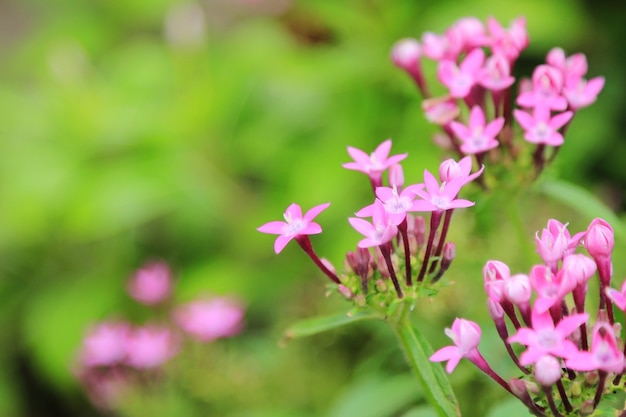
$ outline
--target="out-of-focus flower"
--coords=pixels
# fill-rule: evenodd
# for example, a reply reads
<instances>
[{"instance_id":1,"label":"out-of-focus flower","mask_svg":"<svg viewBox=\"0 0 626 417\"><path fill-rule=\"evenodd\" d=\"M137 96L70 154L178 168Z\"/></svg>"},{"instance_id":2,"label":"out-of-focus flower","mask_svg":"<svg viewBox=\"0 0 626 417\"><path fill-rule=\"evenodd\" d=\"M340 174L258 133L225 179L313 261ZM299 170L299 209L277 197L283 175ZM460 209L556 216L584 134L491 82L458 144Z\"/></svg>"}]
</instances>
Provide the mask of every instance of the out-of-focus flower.
<instances>
[{"instance_id":1,"label":"out-of-focus flower","mask_svg":"<svg viewBox=\"0 0 626 417\"><path fill-rule=\"evenodd\" d=\"M144 326L132 330L127 337L125 364L138 369L148 369L158 367L162 365L178 353L179 346L174 334L169 328L154 326Z\"/></svg>"},{"instance_id":2,"label":"out-of-focus flower","mask_svg":"<svg viewBox=\"0 0 626 417\"><path fill-rule=\"evenodd\" d=\"M460 149L464 153L469 155L483 153L499 146L499 142L495 139L504 125L504 118L500 117L486 124L484 113L480 106L475 106L471 109L468 126L466 126L461 123L453 121L450 123L450 127L455 134L462 142Z\"/></svg>"},{"instance_id":3,"label":"out-of-focus flower","mask_svg":"<svg viewBox=\"0 0 626 417\"><path fill-rule=\"evenodd\" d=\"M114 322L102 322L91 329L83 340L80 356L80 360L83 365L88 367L107 366L111 366L119 363L124 360L126 353L126 344L130 328L129 324L124 322Z\"/></svg>"},{"instance_id":4,"label":"out-of-focus flower","mask_svg":"<svg viewBox=\"0 0 626 417\"><path fill-rule=\"evenodd\" d=\"M131 279L128 285L128 291L132 298L143 304L150 305L154 305L163 302L170 296L172 284L171 279L171 272L167 264L160 262L154 262L146 265L137 271Z\"/></svg>"},{"instance_id":5,"label":"out-of-focus flower","mask_svg":"<svg viewBox=\"0 0 626 417\"><path fill-rule=\"evenodd\" d=\"M201 300L191 302L181 306L174 311L174 319L181 329L194 338L202 342L210 342L216 339L234 336L241 331L243 323L244 310L240 303L230 299L224 298L215 298L211 299Z\"/></svg>"},{"instance_id":6,"label":"out-of-focus flower","mask_svg":"<svg viewBox=\"0 0 626 417\"><path fill-rule=\"evenodd\" d=\"M477 348L479 344L481 336L481 330L478 324L465 319L457 318L453 323L452 328L446 328L445 333L453 342L455 346L447 346L440 349L433 354L430 358L431 361L436 362L448 361L446 367L447 373L452 373L462 358L466 358L470 359L479 352Z\"/></svg>"},{"instance_id":7,"label":"out-of-focus flower","mask_svg":"<svg viewBox=\"0 0 626 417\"><path fill-rule=\"evenodd\" d=\"M368 175L374 187L382 186L381 180L383 172L393 165L405 159L408 154L401 154L388 156L393 142L389 139L381 143L372 154L368 154L361 150L350 146L347 148L349 155L353 158L354 162L350 162L343 164L343 168L362 172Z\"/></svg>"},{"instance_id":8,"label":"out-of-focus flower","mask_svg":"<svg viewBox=\"0 0 626 417\"><path fill-rule=\"evenodd\" d=\"M459 66L453 61L447 60L441 61L438 68L437 75L440 82L448 88L450 96L456 98L464 98L469 95L471 88L477 83L479 72L485 59L485 55L482 49L477 48L468 54Z\"/></svg>"}]
</instances>

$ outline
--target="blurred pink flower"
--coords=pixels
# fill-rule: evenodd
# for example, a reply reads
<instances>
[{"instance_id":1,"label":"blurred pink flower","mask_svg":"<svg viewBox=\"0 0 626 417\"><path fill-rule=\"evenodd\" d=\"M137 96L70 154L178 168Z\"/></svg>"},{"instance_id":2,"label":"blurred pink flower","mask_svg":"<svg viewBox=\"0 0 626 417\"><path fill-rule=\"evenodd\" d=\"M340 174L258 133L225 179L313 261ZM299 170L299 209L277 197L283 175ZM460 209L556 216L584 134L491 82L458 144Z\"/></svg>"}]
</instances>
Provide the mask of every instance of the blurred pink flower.
<instances>
[{"instance_id":1,"label":"blurred pink flower","mask_svg":"<svg viewBox=\"0 0 626 417\"><path fill-rule=\"evenodd\" d=\"M162 365L178 353L179 345L172 331L168 328L150 325L133 329L128 335L126 343L126 358L124 362L128 365L137 369L146 369L158 367Z\"/></svg>"},{"instance_id":2,"label":"blurred pink flower","mask_svg":"<svg viewBox=\"0 0 626 417\"><path fill-rule=\"evenodd\" d=\"M350 146L347 148L349 155L353 158L354 162L344 163L342 166L347 169L363 172L369 176L374 188L382 185L381 180L383 172L393 165L405 159L407 154L401 154L389 156L392 145L392 141L388 138L378 146L373 153L369 154L359 149Z\"/></svg>"},{"instance_id":3,"label":"blurred pink flower","mask_svg":"<svg viewBox=\"0 0 626 417\"><path fill-rule=\"evenodd\" d=\"M478 324L465 319L456 318L451 328L446 328L445 333L452 341L455 345L443 347L431 355L430 361L435 362L447 361L446 370L450 375L462 358L467 358L473 361L480 356L477 348L481 338L481 330Z\"/></svg>"},{"instance_id":4,"label":"blurred pink flower","mask_svg":"<svg viewBox=\"0 0 626 417\"><path fill-rule=\"evenodd\" d=\"M468 53L461 64L457 65L455 61L447 60L441 61L438 67L437 76L441 83L449 89L450 96L456 98L464 98L468 96L472 87L476 84L480 70L485 59L485 55L482 49L478 48Z\"/></svg>"},{"instance_id":5,"label":"blurred pink flower","mask_svg":"<svg viewBox=\"0 0 626 417\"><path fill-rule=\"evenodd\" d=\"M172 287L171 276L171 272L167 264L160 262L154 262L146 265L137 271L128 284L128 291L132 298L141 303L148 305L153 305L164 301L170 296Z\"/></svg>"},{"instance_id":6,"label":"blurred pink flower","mask_svg":"<svg viewBox=\"0 0 626 417\"><path fill-rule=\"evenodd\" d=\"M454 121L451 122L450 127L454 133L462 142L460 148L462 152L469 155L483 153L499 146L499 142L495 139L502 129L505 121L503 117L499 117L488 123L486 122L484 113L480 106L473 106L470 113L469 122L467 126L461 123Z\"/></svg>"},{"instance_id":7,"label":"blurred pink flower","mask_svg":"<svg viewBox=\"0 0 626 417\"><path fill-rule=\"evenodd\" d=\"M80 360L83 365L88 367L107 366L118 364L124 360L126 353L126 341L131 327L127 323L121 322L102 322L92 328L82 342L82 350L80 354Z\"/></svg>"},{"instance_id":8,"label":"blurred pink flower","mask_svg":"<svg viewBox=\"0 0 626 417\"><path fill-rule=\"evenodd\" d=\"M398 231L397 225L389 216L382 201L377 198L371 210L372 223L359 218L350 218L348 219L353 228L366 237L357 243L359 248L365 248L379 246L389 242L395 237ZM369 209L368 205L365 209Z\"/></svg>"},{"instance_id":9,"label":"blurred pink flower","mask_svg":"<svg viewBox=\"0 0 626 417\"><path fill-rule=\"evenodd\" d=\"M594 327L592 334L592 341L590 351L580 351L566 361L566 366L571 369L581 371L590 371L599 370L619 374L623 372L624 368L624 355L620 348L617 338L611 325L607 322L599 321Z\"/></svg>"},{"instance_id":10,"label":"blurred pink flower","mask_svg":"<svg viewBox=\"0 0 626 417\"><path fill-rule=\"evenodd\" d=\"M193 301L177 308L174 313L174 319L183 331L202 342L209 342L219 338L229 337L238 334L242 329L244 310L240 303L226 298L213 298L213 299Z\"/></svg>"}]
</instances>

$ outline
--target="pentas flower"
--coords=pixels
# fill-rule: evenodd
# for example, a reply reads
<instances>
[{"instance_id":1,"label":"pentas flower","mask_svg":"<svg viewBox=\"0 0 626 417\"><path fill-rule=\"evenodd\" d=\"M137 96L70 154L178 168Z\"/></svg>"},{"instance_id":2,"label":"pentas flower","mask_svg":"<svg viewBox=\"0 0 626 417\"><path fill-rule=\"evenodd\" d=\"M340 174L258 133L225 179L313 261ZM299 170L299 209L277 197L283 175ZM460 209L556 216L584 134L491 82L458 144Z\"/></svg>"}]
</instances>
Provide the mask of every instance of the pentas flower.
<instances>
[{"instance_id":1,"label":"pentas flower","mask_svg":"<svg viewBox=\"0 0 626 417\"><path fill-rule=\"evenodd\" d=\"M472 181L482 174L485 166L481 166L480 170L472 174L471 175L472 164L472 160L471 156L465 156L457 162L453 159L447 159L440 164L439 171L439 177L442 182L448 182L459 179L462 179L464 185Z\"/></svg>"},{"instance_id":2,"label":"pentas flower","mask_svg":"<svg viewBox=\"0 0 626 417\"><path fill-rule=\"evenodd\" d=\"M485 55L481 48L477 48L467 54L462 63L458 67L455 61L447 60L441 61L438 67L437 76L441 83L448 88L450 96L456 98L464 98L468 96L472 87L476 84L479 72L485 59Z\"/></svg>"},{"instance_id":3,"label":"pentas flower","mask_svg":"<svg viewBox=\"0 0 626 417\"><path fill-rule=\"evenodd\" d=\"M608 287L605 290L607 296L621 311L626 311L626 281L624 281L620 290L619 291L615 289Z\"/></svg>"},{"instance_id":4,"label":"pentas flower","mask_svg":"<svg viewBox=\"0 0 626 417\"><path fill-rule=\"evenodd\" d=\"M563 372L560 361L552 355L544 355L537 360L534 369L535 380L544 386L550 386L560 380Z\"/></svg>"},{"instance_id":5,"label":"pentas flower","mask_svg":"<svg viewBox=\"0 0 626 417\"><path fill-rule=\"evenodd\" d=\"M528 46L529 42L528 34L526 30L526 23L525 18L521 17L512 21L509 30L505 29L495 18L489 17L487 20L487 25L491 39L490 46L494 54L500 54L506 57L510 62L514 62L522 51Z\"/></svg>"},{"instance_id":6,"label":"pentas flower","mask_svg":"<svg viewBox=\"0 0 626 417\"><path fill-rule=\"evenodd\" d=\"M517 104L524 107L529 107L533 108L537 106L544 106L551 110L561 111L566 109L567 105L566 99L560 95L564 84L563 74L556 68L546 65L540 65L533 71L532 82L532 90L521 93L517 98Z\"/></svg>"},{"instance_id":7,"label":"pentas flower","mask_svg":"<svg viewBox=\"0 0 626 417\"><path fill-rule=\"evenodd\" d=\"M574 78L572 77L567 80L562 93L567 100L569 107L573 110L577 110L588 106L595 102L598 95L603 88L605 81L604 77L596 77L590 80L586 80L582 78Z\"/></svg>"},{"instance_id":8,"label":"pentas flower","mask_svg":"<svg viewBox=\"0 0 626 417\"><path fill-rule=\"evenodd\" d=\"M347 169L359 171L368 175L374 188L382 185L382 174L391 166L405 159L408 154L400 154L389 157L389 153L393 142L389 139L381 143L372 154L368 154L361 150L353 147L348 147L348 152L355 162L344 163L343 167Z\"/></svg>"},{"instance_id":9,"label":"pentas flower","mask_svg":"<svg viewBox=\"0 0 626 417\"><path fill-rule=\"evenodd\" d=\"M541 313L545 312L562 301L565 295L572 291L576 287L577 283L576 279L571 276L560 271L555 276L547 266L543 265L535 265L531 270L529 276L530 281L533 288L537 292L538 297L535 301L533 309Z\"/></svg>"},{"instance_id":10,"label":"pentas flower","mask_svg":"<svg viewBox=\"0 0 626 417\"><path fill-rule=\"evenodd\" d=\"M562 145L564 141L563 137L559 130L569 122L573 116L572 112L568 111L552 116L549 108L544 105L539 105L534 108L532 115L524 111L518 109L514 110L514 114L515 118L525 131L524 138L530 143L547 145L556 147Z\"/></svg>"},{"instance_id":11,"label":"pentas flower","mask_svg":"<svg viewBox=\"0 0 626 417\"><path fill-rule=\"evenodd\" d=\"M501 54L494 54L486 59L484 66L480 70L478 74L478 83L487 89L493 91L501 91L506 89L513 85L515 78L511 74L510 64L507 58Z\"/></svg>"},{"instance_id":12,"label":"pentas flower","mask_svg":"<svg viewBox=\"0 0 626 417\"><path fill-rule=\"evenodd\" d=\"M388 217L389 221L398 226L405 220L407 212L414 211L413 206L416 195L416 191L424 188L423 184L415 184L407 187L398 193L397 187L376 187L376 195L383 204L384 210ZM375 209L375 203L360 210L355 214L359 217L372 217Z\"/></svg>"},{"instance_id":13,"label":"pentas flower","mask_svg":"<svg viewBox=\"0 0 626 417\"><path fill-rule=\"evenodd\" d=\"M458 37L462 43L461 49L467 53L475 48L484 46L490 44L490 38L487 36L485 26L480 20L474 17L465 17L456 21L452 26L450 30L457 34Z\"/></svg>"},{"instance_id":14,"label":"pentas flower","mask_svg":"<svg viewBox=\"0 0 626 417\"><path fill-rule=\"evenodd\" d=\"M504 281L509 279L511 275L510 273L510 269L505 263L494 260L490 260L485 265L483 269L484 287L489 299L498 304L503 300L504 294Z\"/></svg>"},{"instance_id":15,"label":"pentas flower","mask_svg":"<svg viewBox=\"0 0 626 417\"><path fill-rule=\"evenodd\" d=\"M213 298L193 301L178 307L173 314L175 321L185 333L202 342L210 342L216 339L234 336L241 331L243 324L244 310L240 303L228 298Z\"/></svg>"},{"instance_id":16,"label":"pentas flower","mask_svg":"<svg viewBox=\"0 0 626 417\"><path fill-rule=\"evenodd\" d=\"M436 351L430 358L431 361L436 362L448 361L446 365L446 369L447 373L451 374L462 358L467 358L471 360L480 355L477 348L479 344L481 336L481 330L479 325L466 319L456 318L451 328L446 328L445 333L453 342L455 346L446 346Z\"/></svg>"},{"instance_id":17,"label":"pentas flower","mask_svg":"<svg viewBox=\"0 0 626 417\"><path fill-rule=\"evenodd\" d=\"M445 35L440 35L430 32L425 32L422 36L423 55L435 61L446 60L455 61L460 53L461 52L462 44L459 34L453 31L447 31Z\"/></svg>"},{"instance_id":18,"label":"pentas flower","mask_svg":"<svg viewBox=\"0 0 626 417\"><path fill-rule=\"evenodd\" d=\"M146 305L154 305L166 300L169 296L171 292L171 272L167 264L160 262L154 262L146 265L136 272L128 284L128 291L132 298Z\"/></svg>"},{"instance_id":19,"label":"pentas flower","mask_svg":"<svg viewBox=\"0 0 626 417\"><path fill-rule=\"evenodd\" d=\"M427 99L422 102L422 108L427 120L438 125L445 126L458 117L460 113L460 109L455 99L445 96L447 97L442 97Z\"/></svg>"},{"instance_id":20,"label":"pentas flower","mask_svg":"<svg viewBox=\"0 0 626 417\"><path fill-rule=\"evenodd\" d=\"M168 328L151 325L133 329L128 336L126 343L126 357L124 363L137 369L149 369L159 367L176 355L179 349L179 344L173 332Z\"/></svg>"},{"instance_id":21,"label":"pentas flower","mask_svg":"<svg viewBox=\"0 0 626 417\"><path fill-rule=\"evenodd\" d=\"M274 249L276 254L280 253L289 242L293 239L303 235L319 234L323 231L320 225L312 221L315 217L328 207L330 203L321 204L312 208L303 216L300 206L294 203L287 208L284 214L285 221L273 221L260 226L257 230L263 233L274 234L279 234L275 242Z\"/></svg>"},{"instance_id":22,"label":"pentas flower","mask_svg":"<svg viewBox=\"0 0 626 417\"><path fill-rule=\"evenodd\" d=\"M102 366L110 366L121 362L124 358L126 354L126 343L130 330L130 324L122 322L102 322L91 329L83 340L82 351L80 355L82 364L89 367Z\"/></svg>"},{"instance_id":23,"label":"pentas flower","mask_svg":"<svg viewBox=\"0 0 626 417\"><path fill-rule=\"evenodd\" d=\"M472 206L476 204L468 200L460 199L455 199L464 183L462 178L439 184L435 177L426 169L424 172L424 182L427 190L420 189L416 190L416 194L424 200L415 201L413 208L416 211L443 211L458 208L463 208Z\"/></svg>"},{"instance_id":24,"label":"pentas flower","mask_svg":"<svg viewBox=\"0 0 626 417\"><path fill-rule=\"evenodd\" d=\"M499 143L495 138L499 133L504 125L505 119L501 116L487 124L484 113L481 107L477 106L473 106L470 114L468 127L458 122L452 121L449 126L462 143L460 148L463 153L468 154L480 154L492 149L498 147Z\"/></svg>"},{"instance_id":25,"label":"pentas flower","mask_svg":"<svg viewBox=\"0 0 626 417\"><path fill-rule=\"evenodd\" d=\"M586 351L578 352L567 359L566 366L571 369L579 371L593 371L597 370L619 374L623 373L624 367L624 354L620 349L612 326L607 322L598 322L594 327L592 334L592 339L590 351Z\"/></svg>"},{"instance_id":26,"label":"pentas flower","mask_svg":"<svg viewBox=\"0 0 626 417\"><path fill-rule=\"evenodd\" d=\"M588 65L585 55L581 53L577 53L570 56L566 56L565 52L562 48L556 47L549 51L546 57L546 63L558 69L562 72L564 79L568 79L570 77L581 78L587 73Z\"/></svg>"},{"instance_id":27,"label":"pentas flower","mask_svg":"<svg viewBox=\"0 0 626 417\"><path fill-rule=\"evenodd\" d=\"M577 354L578 350L575 344L566 338L579 328L584 323L588 320L589 315L585 313L577 314L565 317L555 326L551 314L547 311L541 311L533 306L531 316L532 328L520 328L517 333L508 339L509 343L515 342L527 346L527 350L523 352L520 358L520 364L526 366L535 363L545 355L552 355L557 357L568 358Z\"/></svg>"},{"instance_id":28,"label":"pentas flower","mask_svg":"<svg viewBox=\"0 0 626 417\"><path fill-rule=\"evenodd\" d=\"M358 243L358 247L365 248L379 246L390 242L396 235L398 231L396 224L392 222L384 207L383 203L377 199L372 210L372 218L373 224L359 218L349 218L350 224L360 233L367 236Z\"/></svg>"},{"instance_id":29,"label":"pentas flower","mask_svg":"<svg viewBox=\"0 0 626 417\"><path fill-rule=\"evenodd\" d=\"M602 219L596 217L590 224L584 238L584 246L592 257L597 260L609 258L611 257L614 245L614 234L613 229L609 223Z\"/></svg>"},{"instance_id":30,"label":"pentas flower","mask_svg":"<svg viewBox=\"0 0 626 417\"><path fill-rule=\"evenodd\" d=\"M570 235L567 229L567 225L563 225L560 221L551 218L548 222L547 227L542 230L540 238L539 232L536 233L535 238L537 250L543 261L549 266L553 273L556 273L558 268L558 261L562 260L569 247L570 241Z\"/></svg>"}]
</instances>

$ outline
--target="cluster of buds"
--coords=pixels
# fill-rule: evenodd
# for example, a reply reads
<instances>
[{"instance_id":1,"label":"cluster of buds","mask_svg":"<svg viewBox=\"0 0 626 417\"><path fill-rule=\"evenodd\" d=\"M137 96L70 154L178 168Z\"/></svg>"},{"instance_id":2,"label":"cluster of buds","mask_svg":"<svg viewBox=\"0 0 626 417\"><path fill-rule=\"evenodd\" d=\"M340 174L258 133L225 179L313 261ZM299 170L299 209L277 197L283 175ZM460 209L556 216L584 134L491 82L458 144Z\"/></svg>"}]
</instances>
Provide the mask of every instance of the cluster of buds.
<instances>
[{"instance_id":1,"label":"cluster of buds","mask_svg":"<svg viewBox=\"0 0 626 417\"><path fill-rule=\"evenodd\" d=\"M234 336L241 330L244 311L239 302L226 298L211 298L201 299L180 305L171 306L172 280L171 271L165 263L155 262L146 265L135 273L128 285L128 293L137 302L155 308L161 308L167 312L167 320L136 325L124 320L107 320L93 325L84 338L79 355L76 373L92 403L103 409L114 409L122 394L132 387L136 387L160 374L159 370L171 359L180 353L186 337L205 343L221 338Z\"/></svg>"},{"instance_id":2,"label":"cluster of buds","mask_svg":"<svg viewBox=\"0 0 626 417\"><path fill-rule=\"evenodd\" d=\"M437 143L461 156L474 155L480 166L487 155L496 160L505 156L516 160L520 153L518 148L524 143L514 143L514 119L520 125L525 142L535 145L532 158L536 173L540 172L548 161L552 160L564 140L563 136L576 111L593 103L604 85L604 77L585 79L587 68L586 57L579 52L568 57L561 48L554 48L547 55L545 63L535 68L530 79L524 78L516 85L513 70L520 53L529 45L529 39L524 18L515 19L508 28L504 28L495 18L489 18L486 24L475 18L461 18L442 35L426 32L420 40L409 38L400 40L393 47L391 56L394 64L408 73L415 82L424 100L422 104L428 120L440 126L443 133L436 136ZM431 97L430 87L422 70L422 58L434 60L437 66L437 78L446 92L441 97ZM519 108L513 110L513 101Z\"/></svg>"},{"instance_id":3,"label":"cluster of buds","mask_svg":"<svg viewBox=\"0 0 626 417\"><path fill-rule=\"evenodd\" d=\"M602 400L610 401L611 392L624 390L622 380L626 365L621 323L615 321L613 306L626 311L626 282L619 291L611 287L614 238L612 227L602 219L594 219L586 230L572 236L565 225L552 218L541 233L536 235L536 246L543 263L533 266L528 274L511 274L509 267L503 262L493 260L486 263L483 272L488 308L498 333L511 359L525 376L506 381L493 370L478 350L482 330L476 323L458 318L446 333L455 344L436 351L431 357L431 361L448 361L446 369L450 374L462 358L466 358L505 389L520 399L535 416L602 415ZM587 306L588 284L594 277L598 277L598 308L594 318ZM611 415L626 416L623 406L610 405ZM520 344L527 348L518 355L511 344ZM577 253L579 248L584 248L587 254Z\"/></svg>"},{"instance_id":4,"label":"cluster of buds","mask_svg":"<svg viewBox=\"0 0 626 417\"><path fill-rule=\"evenodd\" d=\"M274 248L276 253L281 252L288 242L295 239L304 251L336 286L340 293L360 307L367 305L381 307L389 306L393 301L409 297L413 299L420 297L423 288L437 283L449 267L456 253L455 243L446 241L454 209L474 206L473 202L458 198L461 188L479 176L483 168L472 174L472 160L469 156L457 161L450 159L440 164L438 180L429 170L424 170L424 182L405 186L403 171L400 162L406 158L406 154L389 156L392 144L390 140L386 140L371 154L348 146L348 152L354 161L344 164L344 168L362 172L367 175L375 195L374 202L355 213L356 217L348 218L349 222L363 237L358 243L356 251L347 253L345 273L337 274L336 270L327 260L320 258L314 250L308 235L321 233L322 227L312 220L328 207L329 203L316 206L303 215L300 207L296 203L289 206L284 215L285 221L270 222L258 228L262 233L278 234ZM424 217L413 215L417 212L430 213L429 228ZM386 172L388 186L383 186L383 177ZM394 290L390 290L390 281Z\"/></svg>"}]
</instances>

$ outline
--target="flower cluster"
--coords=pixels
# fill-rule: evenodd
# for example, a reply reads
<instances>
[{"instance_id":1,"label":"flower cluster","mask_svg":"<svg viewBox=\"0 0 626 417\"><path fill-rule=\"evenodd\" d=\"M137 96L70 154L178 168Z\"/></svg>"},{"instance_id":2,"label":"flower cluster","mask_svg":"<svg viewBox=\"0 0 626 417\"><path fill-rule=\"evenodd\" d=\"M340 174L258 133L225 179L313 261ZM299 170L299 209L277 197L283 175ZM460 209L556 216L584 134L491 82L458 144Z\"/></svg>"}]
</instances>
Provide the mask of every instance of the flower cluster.
<instances>
[{"instance_id":1,"label":"flower cluster","mask_svg":"<svg viewBox=\"0 0 626 417\"><path fill-rule=\"evenodd\" d=\"M111 409L117 402L118 398L125 389L139 384L147 374L154 376L165 363L180 353L186 336L204 343L220 338L234 336L241 330L244 311L239 302L226 298L206 298L171 307L172 278L170 268L163 262L154 262L146 265L135 273L128 285L128 293L135 301L148 306L163 309L167 314L168 320L134 325L124 320L106 320L92 326L84 337L78 358L77 375L90 399L95 405L104 409Z\"/></svg>"},{"instance_id":2,"label":"flower cluster","mask_svg":"<svg viewBox=\"0 0 626 417\"><path fill-rule=\"evenodd\" d=\"M316 206L304 214L297 204L290 205L284 215L285 221L268 222L257 229L262 233L278 234L274 247L276 253L280 253L288 242L295 239L304 251L315 263L338 287L339 292L349 299L354 299L358 306L370 305L387 306L392 301L408 297L419 298L419 289L425 284L436 284L451 264L456 252L455 244L446 240L454 209L473 206L473 202L458 198L461 188L482 174L483 168L472 174L472 157L466 157L457 162L452 159L444 161L439 168L439 179L425 169L423 183L405 185L403 170L400 162L406 158L406 154L389 156L392 144L391 140L386 140L371 154L348 146L348 152L354 161L343 164L346 169L359 171L367 175L375 195L373 203L359 210L348 221L356 231L363 235L355 251L346 254L346 271L338 276L335 268L326 260L320 258L314 250L308 235L321 233L321 226L312 220L328 207L329 203ZM423 216L413 215L417 212L430 213L429 229ZM387 172L387 186L383 186L383 175ZM388 291L390 280L395 292ZM414 275L418 285L414 285Z\"/></svg>"},{"instance_id":3,"label":"flower cluster","mask_svg":"<svg viewBox=\"0 0 626 417\"><path fill-rule=\"evenodd\" d=\"M619 387L626 365L621 334L622 324L615 321L613 306L626 310L626 282L619 291L611 287L612 273L613 229L605 220L595 218L585 231L571 235L566 225L552 218L536 238L537 251L543 262L533 266L528 274L513 274L505 263L493 260L487 262L483 271L488 308L499 336L512 360L525 376L507 382L490 367L478 350L481 334L480 326L466 319L456 319L451 329L445 331L455 345L442 348L431 356L432 361L448 361L446 369L451 374L461 358L467 358L504 388L516 396L537 416L591 415L614 388ZM595 317L588 309L589 282L598 276L599 298ZM519 356L511 344L519 344L525 347ZM585 248L586 254L580 253L579 248Z\"/></svg>"},{"instance_id":4,"label":"flower cluster","mask_svg":"<svg viewBox=\"0 0 626 417\"><path fill-rule=\"evenodd\" d=\"M513 143L513 122L517 120L526 142L535 145L533 160L537 174L554 155L563 142L563 136L575 113L580 109L593 103L605 84L603 76L586 80L587 64L586 57L579 52L568 57L561 48L554 48L547 55L545 63L535 68L530 79L524 78L515 86L514 67L521 53L530 44L524 18L516 18L507 29L494 18L487 19L486 25L476 18L468 17L457 21L441 35L426 32L420 40L409 38L400 40L394 45L391 53L392 61L412 77L424 98L423 107L428 120L441 126L444 136L438 136L438 142L455 151L459 156L474 155L480 165L488 153L494 158L507 154L512 158L517 158L520 144ZM423 58L435 61L437 68L437 79L446 93L440 97L432 97L429 85L422 69ZM464 121L462 107L467 109L468 115ZM547 149L553 149L552 154L547 156ZM520 107L513 110L513 103ZM499 152L489 152L496 148Z\"/></svg>"}]
</instances>

